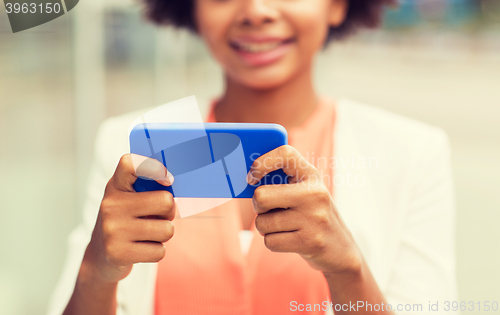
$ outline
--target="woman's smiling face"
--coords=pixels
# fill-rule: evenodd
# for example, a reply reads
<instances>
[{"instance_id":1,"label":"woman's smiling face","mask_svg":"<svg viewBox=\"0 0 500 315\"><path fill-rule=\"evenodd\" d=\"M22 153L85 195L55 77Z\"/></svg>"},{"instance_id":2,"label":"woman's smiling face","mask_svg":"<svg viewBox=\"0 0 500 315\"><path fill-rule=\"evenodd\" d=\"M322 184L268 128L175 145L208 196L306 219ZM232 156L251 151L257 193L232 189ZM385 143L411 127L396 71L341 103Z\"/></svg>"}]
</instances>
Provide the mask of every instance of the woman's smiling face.
<instances>
[{"instance_id":1,"label":"woman's smiling face","mask_svg":"<svg viewBox=\"0 0 500 315\"><path fill-rule=\"evenodd\" d=\"M213 55L219 62L230 79L248 87L256 89L269 89L282 85L299 73L310 67L315 53L320 50L324 43L330 26L337 26L343 22L347 9L347 0L195 0L195 21L198 32L207 44Z\"/></svg>"}]
</instances>

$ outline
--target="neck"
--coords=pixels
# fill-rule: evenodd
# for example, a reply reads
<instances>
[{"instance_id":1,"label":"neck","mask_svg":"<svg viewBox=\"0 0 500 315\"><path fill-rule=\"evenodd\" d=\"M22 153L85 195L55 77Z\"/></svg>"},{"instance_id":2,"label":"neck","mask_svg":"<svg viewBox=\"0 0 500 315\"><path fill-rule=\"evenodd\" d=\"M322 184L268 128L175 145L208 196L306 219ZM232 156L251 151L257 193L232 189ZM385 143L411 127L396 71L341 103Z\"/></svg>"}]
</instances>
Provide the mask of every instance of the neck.
<instances>
[{"instance_id":1,"label":"neck","mask_svg":"<svg viewBox=\"0 0 500 315\"><path fill-rule=\"evenodd\" d=\"M215 114L217 121L226 122L278 123L288 129L301 125L315 109L318 103L318 98L313 88L311 70L309 66L307 71L300 73L284 84L272 89L260 90L250 88L232 80L226 76L226 88L223 96L215 109Z\"/></svg>"}]
</instances>

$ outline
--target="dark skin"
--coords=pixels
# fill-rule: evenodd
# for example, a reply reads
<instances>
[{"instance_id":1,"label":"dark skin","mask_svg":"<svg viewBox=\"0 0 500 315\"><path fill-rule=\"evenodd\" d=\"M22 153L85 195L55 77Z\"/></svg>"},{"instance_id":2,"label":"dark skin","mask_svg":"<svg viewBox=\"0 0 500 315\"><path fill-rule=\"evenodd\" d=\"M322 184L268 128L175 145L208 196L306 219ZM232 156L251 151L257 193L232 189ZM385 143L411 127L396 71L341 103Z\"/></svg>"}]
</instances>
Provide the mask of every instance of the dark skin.
<instances>
[{"instance_id":1,"label":"dark skin","mask_svg":"<svg viewBox=\"0 0 500 315\"><path fill-rule=\"evenodd\" d=\"M317 169L307 161L297 150L290 146L282 146L258 158L253 164L247 178L249 184L255 184L268 173L280 168L291 177L287 185L264 185L257 188L252 199L253 207L256 214L255 225L260 234L264 236L264 242L267 248L275 252L291 252L299 254L313 268L321 271L328 283L331 301L335 304L349 304L349 302L366 301L371 304L387 304L357 246L349 230L343 221L326 186L325 186ZM334 313L350 314L349 310ZM393 312L384 311L385 314Z\"/></svg>"},{"instance_id":2,"label":"dark skin","mask_svg":"<svg viewBox=\"0 0 500 315\"><path fill-rule=\"evenodd\" d=\"M312 66L314 57L324 44L328 27L342 24L347 10L348 0L235 0L229 1L195 0L195 18L200 37L205 41L215 59L219 62L225 73L226 89L215 110L217 121L278 123L287 128L296 127L306 120L316 107L319 99L312 85ZM289 185L262 186L257 188L252 199L241 201L242 227L248 230L255 219L256 229L263 235L266 248L276 252L291 252L299 254L311 267L321 271L328 283L331 301L335 304L363 301L372 304L387 304L348 228L344 223L325 185L319 178L318 170L310 164L292 146L283 146L256 159L249 173L248 181L252 183L274 169L281 168L293 178ZM85 253L73 294L64 314L116 314L116 285L129 274L134 264L141 262L156 262L165 257L165 248L162 243L167 242L175 231L171 222L175 216L175 203L170 193L163 191L135 193L132 186L138 175L150 177L167 186L172 181L163 165L157 161L134 155L128 154L122 157L113 176L107 185L91 240ZM257 64L234 49L234 42L247 47L251 54L256 50L271 50L285 38L287 43L280 57L266 63ZM288 163L294 159L305 163ZM349 310L335 313L349 314Z\"/></svg>"},{"instance_id":3,"label":"dark skin","mask_svg":"<svg viewBox=\"0 0 500 315\"><path fill-rule=\"evenodd\" d=\"M165 248L163 243L168 241L173 235L174 229L172 222L175 216L175 203L171 193L164 191L157 191L136 193L132 186L139 175L155 179L162 185L169 186L173 182L162 163L152 159L132 154L126 154L121 158L113 176L108 182L91 239L85 253L72 297L66 308L64 314L116 314L116 292L118 282L126 277L131 271L134 264L141 262L159 262L165 255Z\"/></svg>"}]
</instances>

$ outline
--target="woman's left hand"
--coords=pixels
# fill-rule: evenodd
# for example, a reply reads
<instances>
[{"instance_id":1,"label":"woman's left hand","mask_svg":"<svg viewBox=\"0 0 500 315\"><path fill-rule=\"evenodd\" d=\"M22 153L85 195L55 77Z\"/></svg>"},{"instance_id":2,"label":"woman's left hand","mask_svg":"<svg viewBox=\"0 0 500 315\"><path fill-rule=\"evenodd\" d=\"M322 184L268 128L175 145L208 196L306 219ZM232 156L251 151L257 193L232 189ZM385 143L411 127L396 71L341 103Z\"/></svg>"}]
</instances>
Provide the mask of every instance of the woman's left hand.
<instances>
[{"instance_id":1,"label":"woman's left hand","mask_svg":"<svg viewBox=\"0 0 500 315\"><path fill-rule=\"evenodd\" d=\"M342 220L329 192L322 179L319 171L312 165L292 146L286 145L271 151L255 160L247 176L247 181L253 185L259 182L266 174L281 168L289 176L289 184L277 185L263 185L256 188L253 198L253 206L257 216L255 222L256 228L264 237L264 241L267 248L275 252L294 252L299 254L314 268L326 274L342 274L361 271L363 263L362 256L350 232Z\"/></svg>"}]
</instances>

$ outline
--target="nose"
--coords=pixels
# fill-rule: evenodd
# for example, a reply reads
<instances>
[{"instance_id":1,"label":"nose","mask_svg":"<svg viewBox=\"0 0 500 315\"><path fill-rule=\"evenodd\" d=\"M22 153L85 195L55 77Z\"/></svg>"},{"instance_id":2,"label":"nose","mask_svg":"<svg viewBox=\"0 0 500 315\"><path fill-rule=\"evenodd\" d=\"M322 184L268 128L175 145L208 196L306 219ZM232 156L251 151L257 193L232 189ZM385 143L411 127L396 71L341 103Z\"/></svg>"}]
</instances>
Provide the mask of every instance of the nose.
<instances>
[{"instance_id":1,"label":"nose","mask_svg":"<svg viewBox=\"0 0 500 315\"><path fill-rule=\"evenodd\" d=\"M241 0L241 4L237 20L240 25L247 26L260 26L264 24L271 23L278 18L278 11L272 7L271 3L269 3L273 1L263 0Z\"/></svg>"}]
</instances>

